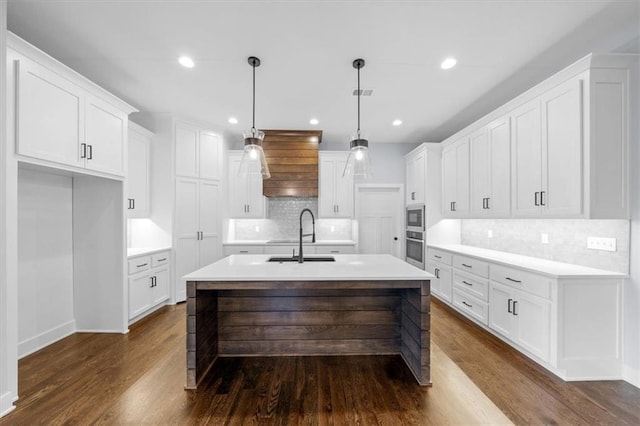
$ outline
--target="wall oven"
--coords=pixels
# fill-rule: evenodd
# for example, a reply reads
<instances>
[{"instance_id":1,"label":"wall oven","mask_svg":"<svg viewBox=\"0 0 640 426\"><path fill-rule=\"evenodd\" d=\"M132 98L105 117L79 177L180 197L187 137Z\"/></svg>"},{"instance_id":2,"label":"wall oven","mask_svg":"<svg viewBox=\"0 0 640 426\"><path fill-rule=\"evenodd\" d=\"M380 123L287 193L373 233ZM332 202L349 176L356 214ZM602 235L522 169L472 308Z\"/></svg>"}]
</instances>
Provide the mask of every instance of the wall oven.
<instances>
[{"instance_id":1,"label":"wall oven","mask_svg":"<svg viewBox=\"0 0 640 426\"><path fill-rule=\"evenodd\" d=\"M425 249L424 232L407 231L406 234L406 251L405 249L406 262L421 269L425 270Z\"/></svg>"},{"instance_id":2,"label":"wall oven","mask_svg":"<svg viewBox=\"0 0 640 426\"><path fill-rule=\"evenodd\" d=\"M407 231L420 232L425 232L425 206L422 204L418 205L410 206L406 208L406 227Z\"/></svg>"}]
</instances>

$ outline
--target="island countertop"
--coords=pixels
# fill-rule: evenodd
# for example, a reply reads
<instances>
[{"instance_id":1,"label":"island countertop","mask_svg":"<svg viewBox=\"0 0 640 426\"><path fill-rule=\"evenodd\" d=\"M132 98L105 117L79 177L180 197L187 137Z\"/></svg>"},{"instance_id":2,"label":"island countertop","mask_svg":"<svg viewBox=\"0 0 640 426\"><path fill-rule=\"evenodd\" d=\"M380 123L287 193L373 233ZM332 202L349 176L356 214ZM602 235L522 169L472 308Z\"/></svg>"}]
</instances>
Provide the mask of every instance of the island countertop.
<instances>
[{"instance_id":1,"label":"island countertop","mask_svg":"<svg viewBox=\"0 0 640 426\"><path fill-rule=\"evenodd\" d=\"M427 280L436 279L433 275L390 255L357 254L359 255L334 255L335 262L305 262L301 264L296 262L267 262L272 255L231 255L191 273L183 277L186 281L325 281L353 281L357 280L378 281L401 280Z\"/></svg>"}]
</instances>

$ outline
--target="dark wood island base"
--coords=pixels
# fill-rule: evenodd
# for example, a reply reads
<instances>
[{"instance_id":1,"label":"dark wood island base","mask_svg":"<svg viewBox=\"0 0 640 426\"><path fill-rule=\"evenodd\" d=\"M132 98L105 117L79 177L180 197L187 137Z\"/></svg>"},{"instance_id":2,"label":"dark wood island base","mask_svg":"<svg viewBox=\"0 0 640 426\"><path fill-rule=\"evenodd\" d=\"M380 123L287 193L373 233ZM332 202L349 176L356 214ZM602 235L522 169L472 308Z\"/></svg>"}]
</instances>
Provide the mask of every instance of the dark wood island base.
<instances>
[{"instance_id":1,"label":"dark wood island base","mask_svg":"<svg viewBox=\"0 0 640 426\"><path fill-rule=\"evenodd\" d=\"M187 362L186 389L195 389L218 357L227 356L365 355L400 354L420 385L430 386L430 280L382 281L367 281L187 281Z\"/></svg>"}]
</instances>

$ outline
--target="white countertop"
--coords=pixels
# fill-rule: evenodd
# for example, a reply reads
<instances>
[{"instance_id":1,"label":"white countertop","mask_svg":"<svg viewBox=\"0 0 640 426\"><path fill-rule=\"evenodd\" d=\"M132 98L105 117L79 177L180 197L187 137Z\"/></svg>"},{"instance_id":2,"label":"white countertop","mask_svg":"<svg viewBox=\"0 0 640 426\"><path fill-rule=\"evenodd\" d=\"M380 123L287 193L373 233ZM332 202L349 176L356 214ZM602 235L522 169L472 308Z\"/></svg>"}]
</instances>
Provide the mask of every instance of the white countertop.
<instances>
[{"instance_id":1,"label":"white countertop","mask_svg":"<svg viewBox=\"0 0 640 426\"><path fill-rule=\"evenodd\" d=\"M336 262L306 262L301 264L296 262L266 262L273 255L232 255L206 266L183 277L186 281L334 281L341 280L345 281L366 280L373 281L396 280L429 280L436 277L401 260L390 255L334 255ZM308 256L312 257L325 257L323 256Z\"/></svg>"},{"instance_id":2,"label":"white countertop","mask_svg":"<svg viewBox=\"0 0 640 426\"><path fill-rule=\"evenodd\" d=\"M222 245L298 245L299 243L297 239L295 240L239 240L225 241ZM354 245L357 243L352 240L318 240L314 243L309 241L309 237L305 237L305 241L303 241L303 245Z\"/></svg>"},{"instance_id":3,"label":"white countertop","mask_svg":"<svg viewBox=\"0 0 640 426\"><path fill-rule=\"evenodd\" d=\"M127 258L134 257L153 254L158 252L167 251L171 250L171 247L161 247L157 248L128 248L127 251Z\"/></svg>"},{"instance_id":4,"label":"white countertop","mask_svg":"<svg viewBox=\"0 0 640 426\"><path fill-rule=\"evenodd\" d=\"M469 246L452 244L440 245L435 245L429 244L428 247L442 250L497 263L507 266L516 267L533 272L540 273L558 278L588 278L607 277L626 278L628 275L621 273L554 261L521 255Z\"/></svg>"}]
</instances>

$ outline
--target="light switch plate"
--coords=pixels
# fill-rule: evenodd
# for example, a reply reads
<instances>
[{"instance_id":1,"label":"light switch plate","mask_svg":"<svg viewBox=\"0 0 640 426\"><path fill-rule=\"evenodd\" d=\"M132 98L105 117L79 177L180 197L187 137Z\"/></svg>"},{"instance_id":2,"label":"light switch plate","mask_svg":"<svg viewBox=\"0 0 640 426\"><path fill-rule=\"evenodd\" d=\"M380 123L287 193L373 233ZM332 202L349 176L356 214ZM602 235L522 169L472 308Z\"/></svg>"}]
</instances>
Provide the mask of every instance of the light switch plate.
<instances>
[{"instance_id":1,"label":"light switch plate","mask_svg":"<svg viewBox=\"0 0 640 426\"><path fill-rule=\"evenodd\" d=\"M544 244L549 244L549 237L548 233L541 233L541 243Z\"/></svg>"},{"instance_id":2,"label":"light switch plate","mask_svg":"<svg viewBox=\"0 0 640 426\"><path fill-rule=\"evenodd\" d=\"M614 252L617 250L616 243L616 238L598 237L588 237L587 242L587 248L596 250L609 251Z\"/></svg>"},{"instance_id":3,"label":"light switch plate","mask_svg":"<svg viewBox=\"0 0 640 426\"><path fill-rule=\"evenodd\" d=\"M487 233L488 238L493 238L493 234L492 230L488 230Z\"/></svg>"}]
</instances>

